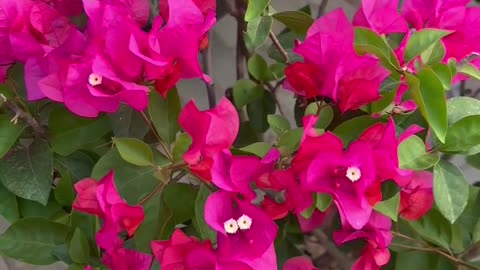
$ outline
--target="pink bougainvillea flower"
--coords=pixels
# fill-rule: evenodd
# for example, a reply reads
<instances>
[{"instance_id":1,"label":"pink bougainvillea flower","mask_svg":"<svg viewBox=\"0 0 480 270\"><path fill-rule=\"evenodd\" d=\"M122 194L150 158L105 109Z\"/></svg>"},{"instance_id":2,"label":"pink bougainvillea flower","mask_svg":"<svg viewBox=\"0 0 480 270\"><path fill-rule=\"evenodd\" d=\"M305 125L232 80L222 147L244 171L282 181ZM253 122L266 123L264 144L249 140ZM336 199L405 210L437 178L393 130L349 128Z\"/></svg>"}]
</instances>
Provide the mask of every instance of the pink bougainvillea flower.
<instances>
[{"instance_id":1,"label":"pink bougainvillea flower","mask_svg":"<svg viewBox=\"0 0 480 270\"><path fill-rule=\"evenodd\" d=\"M477 31L480 27L480 8L476 7L469 7L471 8L466 8L461 16L461 22L457 26L454 22L452 26L450 26L445 23L440 25L440 27L450 30L456 31L446 37L442 40L447 50L446 53L445 59L453 58L458 61L460 61L473 54L480 54L480 33ZM450 12L444 16L452 16L451 12Z\"/></svg>"},{"instance_id":2,"label":"pink bougainvillea flower","mask_svg":"<svg viewBox=\"0 0 480 270\"><path fill-rule=\"evenodd\" d=\"M425 171L416 172L412 171L409 175L403 177L409 178L409 183L402 187L400 195L400 202L399 213L403 218L414 221L419 219L429 212L433 205L434 200L432 186L433 188L433 176L431 172Z\"/></svg>"},{"instance_id":3,"label":"pink bougainvillea flower","mask_svg":"<svg viewBox=\"0 0 480 270\"><path fill-rule=\"evenodd\" d=\"M110 63L112 68L119 77L124 80L134 82L139 81L142 77L144 73L144 61L129 50L130 42L130 38L133 37L144 47L147 41L147 34L142 31L138 23L134 21L129 12L131 12L130 5L145 3L147 4L147 11L149 10L148 1L142 0L127 1L123 0L109 1L85 0L85 10L90 20L86 32L90 39L91 46L88 50L99 53ZM149 12L147 12L147 19L148 21Z\"/></svg>"},{"instance_id":4,"label":"pink bougainvillea flower","mask_svg":"<svg viewBox=\"0 0 480 270\"><path fill-rule=\"evenodd\" d=\"M296 62L285 69L286 80L284 85L286 89L294 90L298 94L304 96L307 98L312 98L317 96L321 93L319 87L322 83L322 75L319 69L315 65L307 63Z\"/></svg>"},{"instance_id":5,"label":"pink bougainvillea flower","mask_svg":"<svg viewBox=\"0 0 480 270\"><path fill-rule=\"evenodd\" d=\"M336 78L339 78L337 88L333 93L332 98L338 102L339 107L342 112L349 110L358 110L364 105L371 103L381 98L379 91L382 81L388 77L390 72L381 66L378 59L368 56L357 56L354 52L352 54L342 60L339 65L336 72Z\"/></svg>"},{"instance_id":6,"label":"pink bougainvillea flower","mask_svg":"<svg viewBox=\"0 0 480 270\"><path fill-rule=\"evenodd\" d=\"M416 110L418 106L417 105L413 100L409 100L403 101L402 99L404 95L408 90L409 89L407 84L401 83L397 91L396 95L394 99L394 103L397 108L401 109L401 113L405 113L412 112Z\"/></svg>"},{"instance_id":7,"label":"pink bougainvillea flower","mask_svg":"<svg viewBox=\"0 0 480 270\"><path fill-rule=\"evenodd\" d=\"M312 232L320 227L324 221L327 216L331 213L332 207L330 207L326 212L322 212L316 209L314 211L311 217L307 219L307 218L303 217L300 213L296 215L300 228L300 230L304 233L308 233Z\"/></svg>"},{"instance_id":8,"label":"pink bougainvillea flower","mask_svg":"<svg viewBox=\"0 0 480 270\"><path fill-rule=\"evenodd\" d=\"M112 171L99 181L89 178L83 179L75 184L75 189L78 194L77 198L73 204L73 208L78 211L96 215L101 218L105 219L105 223L109 226L104 230L109 232L111 223L115 227L114 232L116 234L124 230L131 236L140 225L144 218L143 208L140 206L130 206L121 198L116 188L114 180L114 172Z\"/></svg>"},{"instance_id":9,"label":"pink bougainvillea flower","mask_svg":"<svg viewBox=\"0 0 480 270\"><path fill-rule=\"evenodd\" d=\"M189 166L191 171L205 181L211 181L211 171L214 157L223 150L231 147L237 136L239 128L239 120L237 112L235 108L228 99L223 98L216 108L205 111L199 111L194 101L190 101L183 109L179 117L180 126L192 137L192 144L187 152L183 156L185 161Z\"/></svg>"},{"instance_id":10,"label":"pink bougainvillea flower","mask_svg":"<svg viewBox=\"0 0 480 270\"><path fill-rule=\"evenodd\" d=\"M377 212L373 212L367 224L362 229L355 229L350 226L350 224L342 222L342 230L334 233L334 240L338 245L342 245L347 242L357 239L366 239L367 245L359 259L354 265L352 269L359 270L367 269L369 270L378 269L389 262L390 254L388 248L392 240L391 227L391 220L387 217Z\"/></svg>"},{"instance_id":11,"label":"pink bougainvillea flower","mask_svg":"<svg viewBox=\"0 0 480 270\"><path fill-rule=\"evenodd\" d=\"M286 69L286 81L284 87L306 97L323 96L331 98L338 103L342 112L349 110L356 110L363 106L380 98L379 93L380 83L391 73L380 65L379 60L370 56L357 56L353 47L354 30L343 10L339 9L319 18L309 29L305 41L295 47L294 52L304 57L305 63L297 63Z\"/></svg>"},{"instance_id":12,"label":"pink bougainvillea flower","mask_svg":"<svg viewBox=\"0 0 480 270\"><path fill-rule=\"evenodd\" d=\"M379 270L389 262L390 258L390 252L388 248L382 249L378 248L378 246L372 241L368 239L367 244L362 253L360 257L354 264L352 267L352 270Z\"/></svg>"},{"instance_id":13,"label":"pink bougainvillea flower","mask_svg":"<svg viewBox=\"0 0 480 270\"><path fill-rule=\"evenodd\" d=\"M69 65L67 71L63 87L64 88L56 91L63 91L63 101L69 110L81 116L90 117L96 117L101 112L105 112L112 113L117 111L121 103L126 103L135 109L140 111L145 109L148 104L148 87L122 80L113 70L110 64L103 58L97 55L89 62L74 63Z\"/></svg>"},{"instance_id":14,"label":"pink bougainvillea flower","mask_svg":"<svg viewBox=\"0 0 480 270\"><path fill-rule=\"evenodd\" d=\"M151 266L153 258L150 254L147 254L132 250L126 249L122 247L115 250L106 251L102 258L102 263L106 265L109 269L116 270L129 270L133 269L138 270L149 270Z\"/></svg>"},{"instance_id":15,"label":"pink bougainvillea flower","mask_svg":"<svg viewBox=\"0 0 480 270\"><path fill-rule=\"evenodd\" d=\"M431 27L435 28L439 26L440 21L445 19L452 20L452 14L458 22L458 17L454 14L463 11L466 5L472 1L468 0L404 0L402 7L402 14L411 25L418 30L428 27Z\"/></svg>"},{"instance_id":16,"label":"pink bougainvillea flower","mask_svg":"<svg viewBox=\"0 0 480 270\"><path fill-rule=\"evenodd\" d=\"M64 0L42 0L57 10L62 14L66 16L77 16L81 14L83 10L83 5L82 0L72 0L68 1Z\"/></svg>"},{"instance_id":17,"label":"pink bougainvillea flower","mask_svg":"<svg viewBox=\"0 0 480 270\"><path fill-rule=\"evenodd\" d=\"M365 142L359 141L350 144L348 150L344 151L342 141L332 133L328 132L318 137L317 143L325 145L327 149L317 154L309 166L305 177L301 178L302 184L307 189L312 191L330 194L342 215L351 226L356 229L362 228L368 221L373 208L365 195L366 190L376 181L376 175L375 164L372 155L373 150L371 146Z\"/></svg>"},{"instance_id":18,"label":"pink bougainvillea flower","mask_svg":"<svg viewBox=\"0 0 480 270\"><path fill-rule=\"evenodd\" d=\"M274 148L269 151L263 159L261 159L255 156L233 156L228 149L222 151L215 157L211 173L212 177L212 182L221 189L227 191L241 193L246 199L255 200L256 195L251 187L251 183L256 181L262 175L273 171L276 162L280 155L279 151Z\"/></svg>"},{"instance_id":19,"label":"pink bougainvillea flower","mask_svg":"<svg viewBox=\"0 0 480 270\"><path fill-rule=\"evenodd\" d=\"M248 259L256 259L261 257L271 246L276 236L278 230L277 226L268 215L259 208L246 201L239 199L235 194L224 191L218 191L208 197L205 206L205 219L208 225L217 232L218 245L222 248L223 252L231 254L232 258L241 260ZM266 261L270 258L264 258Z\"/></svg>"},{"instance_id":20,"label":"pink bougainvillea flower","mask_svg":"<svg viewBox=\"0 0 480 270\"><path fill-rule=\"evenodd\" d=\"M353 20L353 25L358 26L362 26L370 28L380 34L403 33L407 32L409 30L408 25L404 18L398 13L399 1L397 0L392 1L390 0L362 0L362 4L356 13Z\"/></svg>"},{"instance_id":21,"label":"pink bougainvillea flower","mask_svg":"<svg viewBox=\"0 0 480 270\"><path fill-rule=\"evenodd\" d=\"M185 235L181 230L177 229L174 232L170 240L164 241L153 241L151 245L153 253L156 259L160 264L162 269L169 270L175 270L179 269L192 270L198 269L207 270L227 270L231 269L240 270L252 270L252 268L243 262L232 260L227 257L223 257L219 256L213 251L211 243L208 240L202 243L196 238Z\"/></svg>"},{"instance_id":22,"label":"pink bougainvillea flower","mask_svg":"<svg viewBox=\"0 0 480 270\"><path fill-rule=\"evenodd\" d=\"M169 12L169 18L163 27L163 20L160 16L155 19L151 32L149 34L147 48L142 50L142 46L133 35L130 41L130 48L132 52L143 59L146 64L146 78L149 80L156 80L155 86L157 91L165 97L169 89L175 85L179 78L188 79L201 78L208 83L211 83L211 79L207 75L203 74L198 58L198 53L204 36L214 25L216 21L215 16L215 12L211 12L205 17L197 5L191 0L168 0Z\"/></svg>"},{"instance_id":23,"label":"pink bougainvillea flower","mask_svg":"<svg viewBox=\"0 0 480 270\"><path fill-rule=\"evenodd\" d=\"M295 257L288 259L285 263L283 267L283 270L319 270L312 263L310 259L306 257L300 256L299 257Z\"/></svg>"},{"instance_id":24,"label":"pink bougainvillea flower","mask_svg":"<svg viewBox=\"0 0 480 270\"><path fill-rule=\"evenodd\" d=\"M289 211L299 214L305 210L313 204L313 200L311 192L304 190L300 184L297 181L292 171L286 170L277 170L260 179L256 183L257 187L267 190L272 190L278 192L284 192L284 199L283 208ZM265 204L266 208L267 207L271 206L270 210L274 210L276 205L268 204L272 202L268 200Z\"/></svg>"}]
</instances>

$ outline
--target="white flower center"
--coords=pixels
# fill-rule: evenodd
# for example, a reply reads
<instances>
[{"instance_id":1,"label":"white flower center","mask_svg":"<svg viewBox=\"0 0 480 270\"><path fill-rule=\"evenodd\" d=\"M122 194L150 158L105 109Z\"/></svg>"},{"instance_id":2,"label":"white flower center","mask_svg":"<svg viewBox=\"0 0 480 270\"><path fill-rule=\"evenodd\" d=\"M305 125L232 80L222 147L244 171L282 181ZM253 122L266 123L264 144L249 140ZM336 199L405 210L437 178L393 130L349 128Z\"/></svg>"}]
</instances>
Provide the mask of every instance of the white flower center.
<instances>
[{"instance_id":1,"label":"white flower center","mask_svg":"<svg viewBox=\"0 0 480 270\"><path fill-rule=\"evenodd\" d=\"M346 176L350 181L354 182L360 179L361 177L361 172L359 168L357 167L348 167L347 171L346 172Z\"/></svg>"},{"instance_id":2,"label":"white flower center","mask_svg":"<svg viewBox=\"0 0 480 270\"><path fill-rule=\"evenodd\" d=\"M89 76L88 81L91 86L97 86L101 84L102 82L102 76L94 73L91 73Z\"/></svg>"},{"instance_id":3,"label":"white flower center","mask_svg":"<svg viewBox=\"0 0 480 270\"><path fill-rule=\"evenodd\" d=\"M245 215L243 215L237 220L238 226L241 230L246 230L250 229L252 224L252 220L249 216Z\"/></svg>"},{"instance_id":4,"label":"white flower center","mask_svg":"<svg viewBox=\"0 0 480 270\"><path fill-rule=\"evenodd\" d=\"M238 225L235 219L232 218L224 222L224 228L227 233L231 234L235 234L238 230Z\"/></svg>"}]
</instances>

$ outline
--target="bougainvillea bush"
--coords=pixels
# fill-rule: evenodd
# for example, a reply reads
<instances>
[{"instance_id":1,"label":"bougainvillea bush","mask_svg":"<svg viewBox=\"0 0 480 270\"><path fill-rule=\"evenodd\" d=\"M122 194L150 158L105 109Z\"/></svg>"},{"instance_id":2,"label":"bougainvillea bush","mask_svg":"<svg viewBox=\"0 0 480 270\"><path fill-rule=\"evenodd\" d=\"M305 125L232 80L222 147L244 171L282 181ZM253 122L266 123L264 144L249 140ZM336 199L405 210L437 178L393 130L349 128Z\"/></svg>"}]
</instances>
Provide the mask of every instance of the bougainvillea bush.
<instances>
[{"instance_id":1,"label":"bougainvillea bush","mask_svg":"<svg viewBox=\"0 0 480 270\"><path fill-rule=\"evenodd\" d=\"M443 269L480 269L480 189L468 181L453 161L464 156L473 167L480 167L480 102L465 87L466 81L480 79L480 7L469 7L469 0L363 0L352 20L340 9L325 13L322 9L314 20L308 7L295 11L276 11L274 1L163 0L153 4L146 0L0 0L0 213L10 225L0 237L0 254L31 264L46 265L62 260L70 269L150 270L184 270ZM237 82L227 89L216 89L211 76L209 31L217 24L217 6L237 21L236 68L224 67L237 75ZM185 79L203 80L205 87L197 90L208 98L210 109L202 110L176 84ZM294 117L286 117L277 95L282 92L294 97ZM281 32L273 32L272 25L283 26ZM188 101L181 105L179 94ZM316 256L320 249L327 256Z\"/></svg>"}]
</instances>

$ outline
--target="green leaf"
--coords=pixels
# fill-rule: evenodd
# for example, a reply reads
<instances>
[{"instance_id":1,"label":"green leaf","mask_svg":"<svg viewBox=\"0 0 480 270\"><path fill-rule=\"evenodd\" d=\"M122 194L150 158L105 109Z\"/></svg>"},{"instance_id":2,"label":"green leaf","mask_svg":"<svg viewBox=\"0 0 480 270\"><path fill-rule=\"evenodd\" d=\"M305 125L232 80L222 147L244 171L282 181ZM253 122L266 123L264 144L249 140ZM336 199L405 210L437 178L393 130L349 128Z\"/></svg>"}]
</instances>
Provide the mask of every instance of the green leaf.
<instances>
[{"instance_id":1,"label":"green leaf","mask_svg":"<svg viewBox=\"0 0 480 270\"><path fill-rule=\"evenodd\" d=\"M325 129L329 126L332 121L334 117L334 112L330 104L322 107L318 113L318 120L315 126L317 128ZM305 116L308 115L317 115L317 112L319 108L318 104L315 102L309 104L305 110Z\"/></svg>"},{"instance_id":2,"label":"green leaf","mask_svg":"<svg viewBox=\"0 0 480 270\"><path fill-rule=\"evenodd\" d=\"M173 162L178 162L183 160L183 155L189 148L192 142L191 138L188 134L184 133L179 136L178 136L176 141L175 142L172 150Z\"/></svg>"},{"instance_id":3,"label":"green leaf","mask_svg":"<svg viewBox=\"0 0 480 270\"><path fill-rule=\"evenodd\" d=\"M248 59L247 65L249 73L256 79L260 81L269 81L273 76L273 75L269 69L268 65L261 55L255 54Z\"/></svg>"},{"instance_id":4,"label":"green leaf","mask_svg":"<svg viewBox=\"0 0 480 270\"><path fill-rule=\"evenodd\" d=\"M264 142L258 142L247 146L240 148L241 151L243 151L254 154L258 156L263 158L270 150L272 147L271 145Z\"/></svg>"},{"instance_id":5,"label":"green leaf","mask_svg":"<svg viewBox=\"0 0 480 270\"><path fill-rule=\"evenodd\" d=\"M176 224L180 224L194 217L195 213L195 202L197 194L196 190L192 189L192 185L180 183L176 183L167 186L163 192L165 202L167 207L172 211L174 220Z\"/></svg>"},{"instance_id":6,"label":"green leaf","mask_svg":"<svg viewBox=\"0 0 480 270\"><path fill-rule=\"evenodd\" d=\"M47 143L41 140L35 140L29 147L21 149L15 151L7 158L0 160L0 180L5 187L11 192L20 197L30 200L36 201L46 206L49 197L53 175L53 155Z\"/></svg>"},{"instance_id":7,"label":"green leaf","mask_svg":"<svg viewBox=\"0 0 480 270\"><path fill-rule=\"evenodd\" d=\"M325 212L330 206L332 202L333 201L331 196L327 194L323 194L317 193L316 195L316 199L315 204L316 208L322 212Z\"/></svg>"},{"instance_id":8,"label":"green leaf","mask_svg":"<svg viewBox=\"0 0 480 270\"><path fill-rule=\"evenodd\" d=\"M61 155L66 156L71 154L77 150L99 139L110 131L109 119L105 116L94 119L82 118L72 114L64 108L60 107L57 107L50 112L48 123L49 134L51 134L50 141L53 151Z\"/></svg>"},{"instance_id":9,"label":"green leaf","mask_svg":"<svg viewBox=\"0 0 480 270\"><path fill-rule=\"evenodd\" d=\"M480 115L474 115L463 118L455 123L448 129L444 144L439 147L439 151L450 152L459 152L468 150L471 148L480 144Z\"/></svg>"},{"instance_id":10,"label":"green leaf","mask_svg":"<svg viewBox=\"0 0 480 270\"><path fill-rule=\"evenodd\" d=\"M242 79L237 81L233 88L233 96L234 102L237 108L240 109L244 106L262 98L265 90L260 86L250 80Z\"/></svg>"},{"instance_id":11,"label":"green leaf","mask_svg":"<svg viewBox=\"0 0 480 270\"><path fill-rule=\"evenodd\" d=\"M398 212L400 200L400 193L397 193L397 194L390 198L386 200L380 202L375 205L374 208L377 211L383 214L391 219L396 222L398 218Z\"/></svg>"},{"instance_id":12,"label":"green leaf","mask_svg":"<svg viewBox=\"0 0 480 270\"><path fill-rule=\"evenodd\" d=\"M432 69L437 77L439 78L445 90L450 90L451 88L452 80L455 75L455 71L453 73L449 66L450 65L444 64L439 63L437 64L432 66Z\"/></svg>"},{"instance_id":13,"label":"green leaf","mask_svg":"<svg viewBox=\"0 0 480 270\"><path fill-rule=\"evenodd\" d=\"M480 219L479 219L475 226L472 237L472 242L475 244L479 242L480 242Z\"/></svg>"},{"instance_id":14,"label":"green leaf","mask_svg":"<svg viewBox=\"0 0 480 270\"><path fill-rule=\"evenodd\" d=\"M249 0L248 3L247 9L245 15L245 21L249 22L253 20L262 15L262 14L269 4L271 0Z\"/></svg>"},{"instance_id":15,"label":"green leaf","mask_svg":"<svg viewBox=\"0 0 480 270\"><path fill-rule=\"evenodd\" d=\"M54 249L60 245L65 244L69 228L66 226L58 223L52 222L42 218L27 218L23 219L20 219L9 227L6 232L0 235L0 250L2 254L15 259L32 264L41 265L47 265L56 262L57 258L53 254Z\"/></svg>"},{"instance_id":16,"label":"green leaf","mask_svg":"<svg viewBox=\"0 0 480 270\"><path fill-rule=\"evenodd\" d=\"M108 115L113 132L115 137L128 137L142 139L148 133L149 127L145 122L143 118L140 113L129 106L122 104L117 112L112 114L108 114Z\"/></svg>"},{"instance_id":17,"label":"green leaf","mask_svg":"<svg viewBox=\"0 0 480 270\"><path fill-rule=\"evenodd\" d=\"M7 190L3 185L0 185L0 215L11 223L15 221L20 218L20 217L17 200L15 195Z\"/></svg>"},{"instance_id":18,"label":"green leaf","mask_svg":"<svg viewBox=\"0 0 480 270\"><path fill-rule=\"evenodd\" d=\"M255 131L260 132L265 132L269 127L267 120L268 114L275 114L276 108L275 101L273 96L269 91L265 91L262 98L251 103L247 105L247 114L249 118L251 124Z\"/></svg>"},{"instance_id":19,"label":"green leaf","mask_svg":"<svg viewBox=\"0 0 480 270\"><path fill-rule=\"evenodd\" d=\"M194 223L196 228L203 240L210 239L214 244L216 241L216 234L207 224L204 217L205 213L205 209L204 209L206 201L211 192L205 184L201 184L200 188L197 195L195 202L195 218L194 216L196 222Z\"/></svg>"},{"instance_id":20,"label":"green leaf","mask_svg":"<svg viewBox=\"0 0 480 270\"><path fill-rule=\"evenodd\" d=\"M168 217L171 216L171 212L165 205L163 198L162 193L157 193L146 202L143 206L144 211L145 215L145 219L136 231L134 237L135 245L138 250L142 252L150 252L150 244L152 240L159 239L159 233L162 227L164 221L168 221Z\"/></svg>"},{"instance_id":21,"label":"green leaf","mask_svg":"<svg viewBox=\"0 0 480 270\"><path fill-rule=\"evenodd\" d=\"M92 178L99 180L112 170L115 172L115 182L120 195L130 204L137 204L142 197L152 191L158 185L158 180L154 178L155 168L153 167L142 167L131 164L123 160L116 149L112 149L99 160L93 169L92 174ZM164 156L154 156L154 160L156 165L160 166L169 164L169 162Z\"/></svg>"},{"instance_id":22,"label":"green leaf","mask_svg":"<svg viewBox=\"0 0 480 270\"><path fill-rule=\"evenodd\" d=\"M441 30L437 29L430 29L426 28L420 30L413 33L407 43L404 56L405 62L408 63L418 56L427 49L442 38L450 34L452 32L450 31Z\"/></svg>"},{"instance_id":23,"label":"green leaf","mask_svg":"<svg viewBox=\"0 0 480 270\"><path fill-rule=\"evenodd\" d=\"M371 116L365 115L366 116L361 116L350 119L337 126L333 131L334 134L341 138L345 145L348 145L355 139L364 131L369 127L378 122L378 119L372 118Z\"/></svg>"},{"instance_id":24,"label":"green leaf","mask_svg":"<svg viewBox=\"0 0 480 270\"><path fill-rule=\"evenodd\" d=\"M282 154L282 156L287 156L291 154L297 150L300 144L300 141L302 137L303 133L303 128L299 128L291 130L290 130L286 132L279 138L278 145L279 150Z\"/></svg>"},{"instance_id":25,"label":"green leaf","mask_svg":"<svg viewBox=\"0 0 480 270\"><path fill-rule=\"evenodd\" d=\"M444 88L440 80L431 69L426 68L418 73L416 77L412 75L408 74L405 75L410 88L409 92L413 97L419 108L423 116L427 121L432 129L439 139L444 143L448 124L447 117L446 100Z\"/></svg>"},{"instance_id":26,"label":"green leaf","mask_svg":"<svg viewBox=\"0 0 480 270\"><path fill-rule=\"evenodd\" d=\"M439 160L439 156L436 154L428 154L426 151L426 147L424 142L417 136L412 136L404 141L399 145L398 152L399 164L402 169L418 170L424 170L429 168L437 164Z\"/></svg>"},{"instance_id":27,"label":"green leaf","mask_svg":"<svg viewBox=\"0 0 480 270\"><path fill-rule=\"evenodd\" d=\"M256 132L253 128L250 122L251 121L245 121L240 123L240 129L234 144L235 147L243 147L254 143L259 141Z\"/></svg>"},{"instance_id":28,"label":"green leaf","mask_svg":"<svg viewBox=\"0 0 480 270\"><path fill-rule=\"evenodd\" d=\"M61 223L63 223L58 221L59 219L63 219L67 213L63 210L61 205L55 200L54 196L50 196L47 204L43 205L37 202L33 201L27 200L20 198L17 199L18 203L19 211L22 217L39 217L44 218Z\"/></svg>"},{"instance_id":29,"label":"green leaf","mask_svg":"<svg viewBox=\"0 0 480 270\"><path fill-rule=\"evenodd\" d=\"M116 146L121 157L126 161L132 164L139 166L151 166L153 163L153 153L150 147L142 141L138 139L132 138L112 138Z\"/></svg>"},{"instance_id":30,"label":"green leaf","mask_svg":"<svg viewBox=\"0 0 480 270\"><path fill-rule=\"evenodd\" d=\"M96 223L99 222L95 216L89 215L82 213L73 210L70 215L70 226L73 228L79 228L83 233L87 240L89 244L90 256L98 256L98 248L96 242L95 236L97 231L100 227L100 224Z\"/></svg>"},{"instance_id":31,"label":"green leaf","mask_svg":"<svg viewBox=\"0 0 480 270\"><path fill-rule=\"evenodd\" d=\"M361 27L355 27L355 39L354 43L355 49L358 54L363 55L369 53L376 55L380 60L384 66L394 73L391 74L398 74L397 70L400 70L400 65L397 58L394 53L392 49L384 38L380 36L375 32L369 29Z\"/></svg>"},{"instance_id":32,"label":"green leaf","mask_svg":"<svg viewBox=\"0 0 480 270\"><path fill-rule=\"evenodd\" d=\"M426 252L412 251L405 251L403 252L398 252L396 258L395 269L404 270L402 269L415 270L426 270L424 269L433 270L453 270L457 269L455 265L450 261L438 255Z\"/></svg>"},{"instance_id":33,"label":"green leaf","mask_svg":"<svg viewBox=\"0 0 480 270\"><path fill-rule=\"evenodd\" d=\"M90 255L90 251L89 244L87 239L81 230L77 228L74 232L74 233L69 245L69 254L72 260L77 263L82 264L87 264L89 261Z\"/></svg>"},{"instance_id":34,"label":"green leaf","mask_svg":"<svg viewBox=\"0 0 480 270\"><path fill-rule=\"evenodd\" d=\"M269 33L271 29L273 22L272 17L268 16L261 16L263 17L258 17L247 23L246 39L246 43L248 47L254 50L263 45L269 37Z\"/></svg>"},{"instance_id":35,"label":"green leaf","mask_svg":"<svg viewBox=\"0 0 480 270\"><path fill-rule=\"evenodd\" d=\"M70 175L66 174L67 175L62 175L62 177L56 187L54 191L54 195L56 200L61 206L66 207L71 207L75 199L75 195Z\"/></svg>"},{"instance_id":36,"label":"green leaf","mask_svg":"<svg viewBox=\"0 0 480 270\"><path fill-rule=\"evenodd\" d=\"M87 152L77 151L70 155L65 157L66 156L54 155L54 165L55 169L59 171L62 175L69 174L73 183L90 176L93 168L97 160L97 157L92 155Z\"/></svg>"},{"instance_id":37,"label":"green leaf","mask_svg":"<svg viewBox=\"0 0 480 270\"><path fill-rule=\"evenodd\" d=\"M148 109L150 117L161 139L165 142L169 144L175 141L176 133L180 130L180 126L178 122L178 118L181 110L181 104L177 89L175 88L169 90L165 99L160 96L156 91L151 91L149 99L149 104Z\"/></svg>"},{"instance_id":38,"label":"green leaf","mask_svg":"<svg viewBox=\"0 0 480 270\"><path fill-rule=\"evenodd\" d=\"M420 54L423 63L429 66L432 66L441 62L445 56L446 52L445 46L443 44L440 40L429 46L431 47Z\"/></svg>"},{"instance_id":39,"label":"green leaf","mask_svg":"<svg viewBox=\"0 0 480 270\"><path fill-rule=\"evenodd\" d=\"M5 115L0 115L0 158L4 157L5 155L15 143L18 138L25 128L26 126L21 123L16 124L11 123L9 117Z\"/></svg>"},{"instance_id":40,"label":"green leaf","mask_svg":"<svg viewBox=\"0 0 480 270\"><path fill-rule=\"evenodd\" d=\"M282 23L289 29L293 32L299 35L304 36L306 35L308 30L315 20L309 15L303 12L299 11L285 11L283 12L279 12L272 15L274 19L275 19Z\"/></svg>"},{"instance_id":41,"label":"green leaf","mask_svg":"<svg viewBox=\"0 0 480 270\"><path fill-rule=\"evenodd\" d=\"M287 131L291 129L291 127L289 121L284 117L279 115L271 114L267 116L267 121L272 129L278 135L280 135Z\"/></svg>"},{"instance_id":42,"label":"green leaf","mask_svg":"<svg viewBox=\"0 0 480 270\"><path fill-rule=\"evenodd\" d=\"M448 250L450 245L451 239L451 227L449 223L436 209L432 209L431 211L424 216L419 220L414 222L409 222L410 226L423 238L429 241L445 248Z\"/></svg>"},{"instance_id":43,"label":"green leaf","mask_svg":"<svg viewBox=\"0 0 480 270\"><path fill-rule=\"evenodd\" d=\"M468 184L462 172L454 165L446 161L441 160L434 168L434 184L433 189L435 202L443 216L447 218L452 223L461 215L467 205L469 188L468 189Z\"/></svg>"},{"instance_id":44,"label":"green leaf","mask_svg":"<svg viewBox=\"0 0 480 270\"><path fill-rule=\"evenodd\" d=\"M464 64L466 65L461 66L458 72L468 76L474 79L479 80L480 80L480 72L477 67L476 67L470 63Z\"/></svg>"},{"instance_id":45,"label":"green leaf","mask_svg":"<svg viewBox=\"0 0 480 270\"><path fill-rule=\"evenodd\" d=\"M471 115L480 115L480 101L474 98L461 96L459 97L454 97L447 100L448 123L449 127L461 119Z\"/></svg>"}]
</instances>

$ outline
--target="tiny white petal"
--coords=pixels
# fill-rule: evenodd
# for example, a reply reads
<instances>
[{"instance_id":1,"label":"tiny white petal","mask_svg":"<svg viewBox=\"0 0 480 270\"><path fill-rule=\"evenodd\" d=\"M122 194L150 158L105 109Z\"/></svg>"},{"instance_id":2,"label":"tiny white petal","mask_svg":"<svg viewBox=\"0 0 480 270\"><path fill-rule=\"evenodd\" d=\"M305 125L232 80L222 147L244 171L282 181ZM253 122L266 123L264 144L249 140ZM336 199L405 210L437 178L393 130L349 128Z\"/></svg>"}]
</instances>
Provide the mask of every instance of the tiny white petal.
<instances>
[{"instance_id":1,"label":"tiny white petal","mask_svg":"<svg viewBox=\"0 0 480 270\"><path fill-rule=\"evenodd\" d=\"M249 216L245 215L243 215L237 220L238 226L241 230L245 230L250 229L252 224L252 220Z\"/></svg>"},{"instance_id":2,"label":"tiny white petal","mask_svg":"<svg viewBox=\"0 0 480 270\"><path fill-rule=\"evenodd\" d=\"M348 167L346 174L346 176L350 181L354 182L360 179L361 177L361 172L359 168L357 167L351 166L353 167Z\"/></svg>"},{"instance_id":3,"label":"tiny white petal","mask_svg":"<svg viewBox=\"0 0 480 270\"><path fill-rule=\"evenodd\" d=\"M224 222L224 227L225 231L229 234L235 234L238 230L238 225L235 219L232 218Z\"/></svg>"},{"instance_id":4,"label":"tiny white petal","mask_svg":"<svg viewBox=\"0 0 480 270\"><path fill-rule=\"evenodd\" d=\"M89 76L88 81L91 86L97 86L101 84L102 82L102 76L94 73L91 73Z\"/></svg>"}]
</instances>

